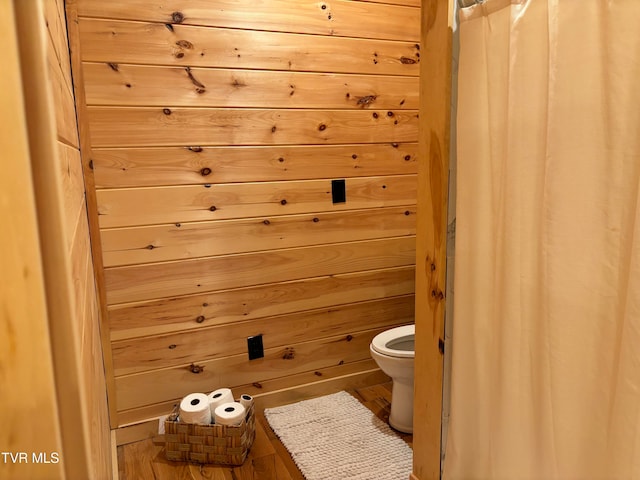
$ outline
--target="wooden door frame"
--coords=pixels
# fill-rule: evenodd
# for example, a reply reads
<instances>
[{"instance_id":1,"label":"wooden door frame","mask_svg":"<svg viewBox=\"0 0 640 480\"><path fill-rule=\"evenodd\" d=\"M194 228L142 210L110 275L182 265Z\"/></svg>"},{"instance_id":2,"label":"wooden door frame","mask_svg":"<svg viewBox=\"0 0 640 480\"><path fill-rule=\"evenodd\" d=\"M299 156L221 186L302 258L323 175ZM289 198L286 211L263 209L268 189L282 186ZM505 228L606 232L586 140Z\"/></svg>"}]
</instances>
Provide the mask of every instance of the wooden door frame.
<instances>
[{"instance_id":1,"label":"wooden door frame","mask_svg":"<svg viewBox=\"0 0 640 480\"><path fill-rule=\"evenodd\" d=\"M414 452L412 480L434 480L440 478L444 328L446 277L446 257L450 142L451 102L452 17L455 0L423 0L421 11L421 50L418 196L416 248L416 340L414 408Z\"/></svg>"}]
</instances>

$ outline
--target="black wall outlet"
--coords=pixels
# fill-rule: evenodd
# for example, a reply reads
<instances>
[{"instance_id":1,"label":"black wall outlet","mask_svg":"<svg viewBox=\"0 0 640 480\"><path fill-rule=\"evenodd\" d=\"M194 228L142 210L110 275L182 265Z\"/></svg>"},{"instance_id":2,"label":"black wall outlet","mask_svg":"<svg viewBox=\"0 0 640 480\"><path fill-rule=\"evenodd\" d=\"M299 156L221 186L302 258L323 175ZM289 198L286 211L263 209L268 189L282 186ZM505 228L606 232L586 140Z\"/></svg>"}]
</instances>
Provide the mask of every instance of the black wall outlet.
<instances>
[{"instance_id":1,"label":"black wall outlet","mask_svg":"<svg viewBox=\"0 0 640 480\"><path fill-rule=\"evenodd\" d=\"M253 336L247 338L248 354L249 360L251 360L264 357L264 349L263 347L262 334Z\"/></svg>"},{"instance_id":2,"label":"black wall outlet","mask_svg":"<svg viewBox=\"0 0 640 480\"><path fill-rule=\"evenodd\" d=\"M337 203L346 203L346 190L345 179L331 180L332 190L332 203L336 204Z\"/></svg>"}]
</instances>

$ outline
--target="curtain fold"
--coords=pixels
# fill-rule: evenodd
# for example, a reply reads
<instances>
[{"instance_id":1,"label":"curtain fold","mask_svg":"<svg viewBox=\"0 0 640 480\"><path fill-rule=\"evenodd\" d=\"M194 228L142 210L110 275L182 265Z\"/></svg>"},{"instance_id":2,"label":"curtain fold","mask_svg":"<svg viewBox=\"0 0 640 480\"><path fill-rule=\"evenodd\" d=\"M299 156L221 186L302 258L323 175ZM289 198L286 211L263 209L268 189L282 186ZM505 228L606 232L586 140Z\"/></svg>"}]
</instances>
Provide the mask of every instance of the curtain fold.
<instances>
[{"instance_id":1,"label":"curtain fold","mask_svg":"<svg viewBox=\"0 0 640 480\"><path fill-rule=\"evenodd\" d=\"M444 480L471 479L640 479L640 84L640 2L636 0L491 0L460 11L460 44L457 127L457 213L451 414L444 468Z\"/></svg>"}]
</instances>

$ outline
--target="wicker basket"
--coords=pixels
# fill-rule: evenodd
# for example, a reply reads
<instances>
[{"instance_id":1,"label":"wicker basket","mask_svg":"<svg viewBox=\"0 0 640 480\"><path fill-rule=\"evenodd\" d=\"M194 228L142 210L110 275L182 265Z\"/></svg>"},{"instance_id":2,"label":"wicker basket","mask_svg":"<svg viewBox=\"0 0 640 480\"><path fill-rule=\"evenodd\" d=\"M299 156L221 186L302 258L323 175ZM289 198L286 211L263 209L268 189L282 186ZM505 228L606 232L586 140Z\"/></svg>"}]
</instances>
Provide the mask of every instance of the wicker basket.
<instances>
[{"instance_id":1,"label":"wicker basket","mask_svg":"<svg viewBox=\"0 0 640 480\"><path fill-rule=\"evenodd\" d=\"M176 421L178 415L175 411L165 421L165 448L167 460L184 461L205 464L234 465L242 465L255 438L255 422L254 405L252 404L248 410L244 420L237 426L228 426L215 424L207 425L190 424Z\"/></svg>"}]
</instances>

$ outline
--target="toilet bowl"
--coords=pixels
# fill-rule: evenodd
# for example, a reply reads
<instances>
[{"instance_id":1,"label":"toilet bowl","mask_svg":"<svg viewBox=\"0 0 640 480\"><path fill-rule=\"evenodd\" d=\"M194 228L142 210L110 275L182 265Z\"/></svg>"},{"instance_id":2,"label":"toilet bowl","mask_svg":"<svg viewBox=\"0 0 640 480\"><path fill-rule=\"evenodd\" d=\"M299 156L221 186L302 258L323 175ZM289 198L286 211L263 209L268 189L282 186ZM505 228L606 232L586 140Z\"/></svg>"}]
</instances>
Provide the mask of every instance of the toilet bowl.
<instances>
[{"instance_id":1,"label":"toilet bowl","mask_svg":"<svg viewBox=\"0 0 640 480\"><path fill-rule=\"evenodd\" d=\"M370 345L371 355L382 371L388 375L393 380L391 408L389 423L394 429L407 433L413 433L413 402L414 380L414 347L415 325L407 325L385 331L375 336Z\"/></svg>"}]
</instances>

